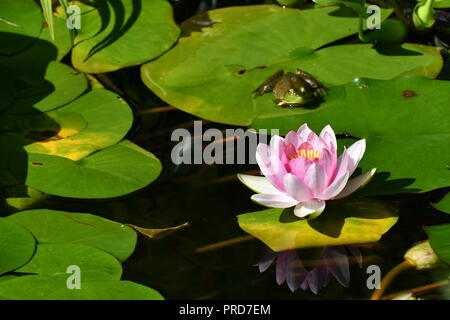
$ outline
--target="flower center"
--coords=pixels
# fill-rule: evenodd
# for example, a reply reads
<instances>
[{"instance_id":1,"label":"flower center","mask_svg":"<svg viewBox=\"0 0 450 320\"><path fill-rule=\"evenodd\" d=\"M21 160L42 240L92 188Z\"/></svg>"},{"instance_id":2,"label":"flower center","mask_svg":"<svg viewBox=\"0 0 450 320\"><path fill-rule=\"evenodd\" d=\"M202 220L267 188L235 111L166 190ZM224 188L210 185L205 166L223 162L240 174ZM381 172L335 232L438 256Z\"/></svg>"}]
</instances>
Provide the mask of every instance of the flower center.
<instances>
[{"instance_id":1,"label":"flower center","mask_svg":"<svg viewBox=\"0 0 450 320\"><path fill-rule=\"evenodd\" d=\"M304 142L295 152L293 152L286 157L290 160L300 157L306 158L308 161L312 161L315 159L319 159L320 157L320 151L318 150L313 149L313 147L308 142Z\"/></svg>"}]
</instances>

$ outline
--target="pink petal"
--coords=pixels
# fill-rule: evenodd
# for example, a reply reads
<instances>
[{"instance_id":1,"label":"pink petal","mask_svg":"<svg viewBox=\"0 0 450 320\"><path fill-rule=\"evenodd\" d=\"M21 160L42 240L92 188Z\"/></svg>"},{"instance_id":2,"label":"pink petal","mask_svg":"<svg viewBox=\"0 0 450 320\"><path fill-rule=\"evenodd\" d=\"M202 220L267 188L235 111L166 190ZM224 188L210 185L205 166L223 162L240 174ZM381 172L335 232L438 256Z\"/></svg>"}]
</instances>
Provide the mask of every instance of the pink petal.
<instances>
[{"instance_id":1,"label":"pink petal","mask_svg":"<svg viewBox=\"0 0 450 320\"><path fill-rule=\"evenodd\" d=\"M365 173L358 176L349 180L343 190L336 196L332 199L340 199L348 196L367 184L372 178L376 171L375 167L374 169L371 170L366 172Z\"/></svg>"},{"instance_id":2,"label":"pink petal","mask_svg":"<svg viewBox=\"0 0 450 320\"><path fill-rule=\"evenodd\" d=\"M327 146L327 148L336 150L337 148L337 143L335 134L333 130L330 125L326 125L322 130L319 136L325 143Z\"/></svg>"},{"instance_id":3,"label":"pink petal","mask_svg":"<svg viewBox=\"0 0 450 320\"><path fill-rule=\"evenodd\" d=\"M300 146L300 142L298 134L294 131L289 131L285 137L284 141L285 141L286 146L289 144L293 145L294 149L296 149Z\"/></svg>"},{"instance_id":4,"label":"pink petal","mask_svg":"<svg viewBox=\"0 0 450 320\"><path fill-rule=\"evenodd\" d=\"M339 179L348 171L349 155L347 150L344 146L344 150L341 156L338 158L336 167L336 171L333 181L337 179Z\"/></svg>"},{"instance_id":5,"label":"pink petal","mask_svg":"<svg viewBox=\"0 0 450 320\"><path fill-rule=\"evenodd\" d=\"M307 142L309 134L312 132L309 128L305 122L298 130L297 133L299 137L300 143L298 144L304 143L302 142Z\"/></svg>"},{"instance_id":6,"label":"pink petal","mask_svg":"<svg viewBox=\"0 0 450 320\"><path fill-rule=\"evenodd\" d=\"M296 176L292 174L289 173L285 175L284 180L284 184L286 192L289 196L293 198L299 202L310 200L313 196L308 186L300 179Z\"/></svg>"},{"instance_id":7,"label":"pink petal","mask_svg":"<svg viewBox=\"0 0 450 320\"><path fill-rule=\"evenodd\" d=\"M324 209L326 204L325 201L321 200L317 200L313 199L315 200L311 200L297 204L294 209L294 215L295 215L302 218L312 214L320 214Z\"/></svg>"},{"instance_id":8,"label":"pink petal","mask_svg":"<svg viewBox=\"0 0 450 320\"><path fill-rule=\"evenodd\" d=\"M358 141L353 144L348 148L349 160L348 167L348 171L350 175L351 176L358 165L365 151L366 145L365 139L363 139Z\"/></svg>"},{"instance_id":9,"label":"pink petal","mask_svg":"<svg viewBox=\"0 0 450 320\"><path fill-rule=\"evenodd\" d=\"M251 197L251 201L252 200L261 205L273 208L288 208L294 206L298 203L298 201L286 195L282 195L262 194L256 194Z\"/></svg>"},{"instance_id":10,"label":"pink petal","mask_svg":"<svg viewBox=\"0 0 450 320\"><path fill-rule=\"evenodd\" d=\"M257 147L256 160L259 166L261 171L266 178L279 190L284 191L283 178L284 174L286 174L286 170L283 165L282 168L279 163L276 163L277 172L274 170L272 160L271 154L271 150L268 145L260 143Z\"/></svg>"},{"instance_id":11,"label":"pink petal","mask_svg":"<svg viewBox=\"0 0 450 320\"><path fill-rule=\"evenodd\" d=\"M286 145L283 138L279 136L276 135L271 138L270 143L271 154L279 159L281 159L281 157L284 152Z\"/></svg>"},{"instance_id":12,"label":"pink petal","mask_svg":"<svg viewBox=\"0 0 450 320\"><path fill-rule=\"evenodd\" d=\"M346 185L348 181L348 179L349 175L347 171L340 179L335 179L331 185L326 188L320 197L320 199L325 200L332 199L342 191Z\"/></svg>"},{"instance_id":13,"label":"pink petal","mask_svg":"<svg viewBox=\"0 0 450 320\"><path fill-rule=\"evenodd\" d=\"M306 158L302 157L298 157L291 160L289 162L287 166L287 170L301 179L303 179L304 176L307 170L307 169L311 163Z\"/></svg>"},{"instance_id":14,"label":"pink petal","mask_svg":"<svg viewBox=\"0 0 450 320\"><path fill-rule=\"evenodd\" d=\"M317 163L312 163L308 168L305 174L304 179L305 184L308 186L312 193L314 197L316 197L320 195L323 190L326 186L326 175L322 167ZM297 199L300 201L305 201L303 200Z\"/></svg>"},{"instance_id":15,"label":"pink petal","mask_svg":"<svg viewBox=\"0 0 450 320\"><path fill-rule=\"evenodd\" d=\"M318 162L325 172L327 178L326 179L326 186L328 186L332 181L334 177L335 171L336 171L337 159L335 153L333 156L327 149L323 149L321 153L320 158Z\"/></svg>"}]
</instances>

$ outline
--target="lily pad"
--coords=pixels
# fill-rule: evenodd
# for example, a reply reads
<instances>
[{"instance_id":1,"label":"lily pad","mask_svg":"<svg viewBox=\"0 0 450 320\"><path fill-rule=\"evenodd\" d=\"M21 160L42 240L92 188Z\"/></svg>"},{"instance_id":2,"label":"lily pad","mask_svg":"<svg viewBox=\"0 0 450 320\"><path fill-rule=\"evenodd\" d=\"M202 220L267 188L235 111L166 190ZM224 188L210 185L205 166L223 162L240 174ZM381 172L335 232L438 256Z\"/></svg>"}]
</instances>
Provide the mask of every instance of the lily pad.
<instances>
[{"instance_id":1,"label":"lily pad","mask_svg":"<svg viewBox=\"0 0 450 320\"><path fill-rule=\"evenodd\" d=\"M77 161L96 151L112 145L120 141L127 133L133 122L133 115L131 110L128 105L117 95L109 91L101 89L94 89L66 106L46 114L58 123L60 127L59 131L55 137L46 141L36 142L25 147L26 151L30 153L40 153L44 154L55 155Z\"/></svg>"},{"instance_id":2,"label":"lily pad","mask_svg":"<svg viewBox=\"0 0 450 320\"><path fill-rule=\"evenodd\" d=\"M360 79L345 86L345 99L329 108L321 107L313 111L306 111L302 114L281 110L262 115L253 123L252 127L265 129L276 128L285 133L289 130L296 130L301 124L307 123L313 131L319 132L326 124L330 124L336 133L346 134L360 139L365 138L367 146L366 151L359 165L364 172L377 167L377 173L371 183L361 190L366 195L372 195L402 192L424 192L449 185L450 173L448 166L450 159L448 153L441 151L450 149L450 135L447 103L450 98L450 85L448 81L431 80L420 77L405 77L396 80L383 81Z\"/></svg>"},{"instance_id":3,"label":"lily pad","mask_svg":"<svg viewBox=\"0 0 450 320\"><path fill-rule=\"evenodd\" d=\"M162 168L160 161L152 154L125 140L120 143L97 152L83 159L76 161L61 157L51 155L32 153L28 154L29 158L28 172L26 181L26 185L46 193L65 197L93 199L112 198L133 192L147 186L159 176Z\"/></svg>"},{"instance_id":4,"label":"lily pad","mask_svg":"<svg viewBox=\"0 0 450 320\"><path fill-rule=\"evenodd\" d=\"M0 218L0 274L2 274L16 269L27 263L33 255L36 244L33 235L26 229L10 220L4 218Z\"/></svg>"},{"instance_id":5,"label":"lily pad","mask_svg":"<svg viewBox=\"0 0 450 320\"><path fill-rule=\"evenodd\" d=\"M36 252L32 259L25 265L14 272L20 273L26 273L44 275L58 275L63 274L68 277L67 271L68 267L74 265L79 267L83 281L120 280L122 273L122 267L116 258L109 254L92 246L76 244L38 244Z\"/></svg>"},{"instance_id":6,"label":"lily pad","mask_svg":"<svg viewBox=\"0 0 450 320\"><path fill-rule=\"evenodd\" d=\"M253 99L252 93L260 84L280 69L292 72L299 68L311 74L328 87L345 84L357 76L378 79L391 79L405 74L422 75L435 78L442 66L442 59L437 48L411 44L390 44L382 45L362 44L330 45L336 41L358 32L358 18L350 8L328 7L303 10L282 8L270 5L255 6L233 7L213 10L191 18L181 25L183 33L177 45L161 57L144 65L141 70L141 76L145 84L163 100L179 109L211 121L235 125L250 125L258 115L269 111L282 109L275 104L271 93ZM390 14L391 10L382 10L382 21ZM312 112L317 109L308 108L305 112Z\"/></svg>"},{"instance_id":7,"label":"lily pad","mask_svg":"<svg viewBox=\"0 0 450 320\"><path fill-rule=\"evenodd\" d=\"M450 224L446 224L444 225L432 226L424 228L429 237L430 243L432 248L438 256L438 257L444 261L448 264L450 264Z\"/></svg>"},{"instance_id":8,"label":"lily pad","mask_svg":"<svg viewBox=\"0 0 450 320\"><path fill-rule=\"evenodd\" d=\"M43 21L42 13L40 7L32 0L23 0L19 1L15 0L2 0L0 3L0 43L2 44L0 48L0 54L5 54L9 55L21 50L30 45L33 41L33 37L38 37L42 27ZM13 36L16 34L24 35L28 37L21 37L19 41L17 41L17 37Z\"/></svg>"},{"instance_id":9,"label":"lily pad","mask_svg":"<svg viewBox=\"0 0 450 320\"><path fill-rule=\"evenodd\" d=\"M78 30L72 55L72 62L75 68L86 73L100 73L113 71L129 66L138 65L155 58L170 48L177 39L180 32L178 27L173 20L171 5L165 0L139 1L130 0L112 1L101 0L95 2L95 8L84 4L80 6L83 13L81 17L82 28Z\"/></svg>"},{"instance_id":10,"label":"lily pad","mask_svg":"<svg viewBox=\"0 0 450 320\"><path fill-rule=\"evenodd\" d=\"M62 106L74 100L80 96L88 89L88 82L85 76L76 72L74 69L61 63L51 61L47 67L44 79L40 79L33 77L24 77L19 79L23 85L22 93L19 91L17 98L15 109L19 109L33 105L33 108L40 111L49 111Z\"/></svg>"},{"instance_id":11,"label":"lily pad","mask_svg":"<svg viewBox=\"0 0 450 320\"><path fill-rule=\"evenodd\" d=\"M4 219L12 221L22 226L31 232L40 244L63 244L67 245L71 244L86 245L102 250L114 256L120 261L126 260L131 254L135 247L137 239L136 233L130 228L124 225L94 215L83 213L75 213L42 209L18 212Z\"/></svg>"},{"instance_id":12,"label":"lily pad","mask_svg":"<svg viewBox=\"0 0 450 320\"><path fill-rule=\"evenodd\" d=\"M446 193L448 194L442 199L439 202L435 203L432 204L434 208L435 208L443 212L449 213L450 215L450 193Z\"/></svg>"},{"instance_id":13,"label":"lily pad","mask_svg":"<svg viewBox=\"0 0 450 320\"><path fill-rule=\"evenodd\" d=\"M81 282L81 289L67 289L67 279L69 275L46 276L42 275L33 275L31 276L23 276L0 283L0 298L16 300L160 300L165 299L156 290L128 281L109 281Z\"/></svg>"},{"instance_id":14,"label":"lily pad","mask_svg":"<svg viewBox=\"0 0 450 320\"><path fill-rule=\"evenodd\" d=\"M271 209L239 215L238 220L240 226L243 230L259 239L275 251L281 251L300 248L356 244L375 242L397 222L398 218L396 209L382 202L374 200L342 200L340 201L327 201L327 206L324 212L317 218L310 220L297 218L293 213L292 209Z\"/></svg>"}]
</instances>

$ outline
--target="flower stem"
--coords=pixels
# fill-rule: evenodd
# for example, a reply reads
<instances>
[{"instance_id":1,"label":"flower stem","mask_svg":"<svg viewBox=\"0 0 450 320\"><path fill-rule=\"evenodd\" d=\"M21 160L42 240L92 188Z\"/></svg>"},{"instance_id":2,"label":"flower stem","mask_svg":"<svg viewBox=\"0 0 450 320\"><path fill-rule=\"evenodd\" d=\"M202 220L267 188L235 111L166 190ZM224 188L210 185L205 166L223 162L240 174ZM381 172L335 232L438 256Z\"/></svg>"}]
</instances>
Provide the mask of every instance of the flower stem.
<instances>
[{"instance_id":1,"label":"flower stem","mask_svg":"<svg viewBox=\"0 0 450 320\"><path fill-rule=\"evenodd\" d=\"M445 286L450 284L450 280L445 280L443 281L426 285L408 290L403 291L392 294L388 296L383 297L382 300L389 300L406 293L422 293L428 291L433 290L440 287Z\"/></svg>"},{"instance_id":2,"label":"flower stem","mask_svg":"<svg viewBox=\"0 0 450 320\"><path fill-rule=\"evenodd\" d=\"M411 263L407 261L403 261L403 262L397 265L389 271L386 275L382 280L380 286L380 288L375 290L370 300L379 300L382 296L384 292L392 281L397 275L403 271L413 267Z\"/></svg>"}]
</instances>

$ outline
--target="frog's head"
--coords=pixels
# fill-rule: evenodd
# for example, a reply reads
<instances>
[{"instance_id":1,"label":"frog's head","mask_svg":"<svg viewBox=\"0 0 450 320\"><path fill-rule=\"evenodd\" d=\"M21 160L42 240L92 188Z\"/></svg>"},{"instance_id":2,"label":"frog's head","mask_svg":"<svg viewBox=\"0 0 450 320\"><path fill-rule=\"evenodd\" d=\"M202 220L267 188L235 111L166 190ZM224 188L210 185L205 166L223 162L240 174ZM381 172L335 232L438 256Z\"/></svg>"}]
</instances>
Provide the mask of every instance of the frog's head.
<instances>
[{"instance_id":1,"label":"frog's head","mask_svg":"<svg viewBox=\"0 0 450 320\"><path fill-rule=\"evenodd\" d=\"M283 96L277 97L276 101L278 106L300 106L309 103L315 99L313 92L310 87L302 87L298 88L291 88L286 91Z\"/></svg>"}]
</instances>

